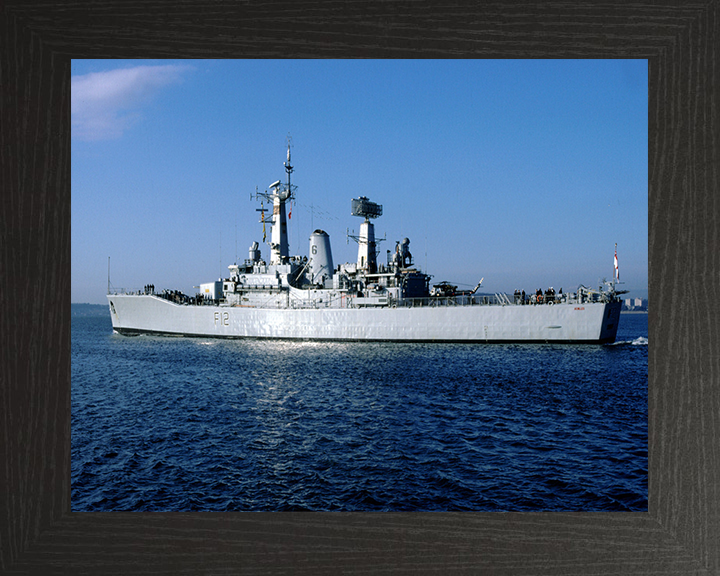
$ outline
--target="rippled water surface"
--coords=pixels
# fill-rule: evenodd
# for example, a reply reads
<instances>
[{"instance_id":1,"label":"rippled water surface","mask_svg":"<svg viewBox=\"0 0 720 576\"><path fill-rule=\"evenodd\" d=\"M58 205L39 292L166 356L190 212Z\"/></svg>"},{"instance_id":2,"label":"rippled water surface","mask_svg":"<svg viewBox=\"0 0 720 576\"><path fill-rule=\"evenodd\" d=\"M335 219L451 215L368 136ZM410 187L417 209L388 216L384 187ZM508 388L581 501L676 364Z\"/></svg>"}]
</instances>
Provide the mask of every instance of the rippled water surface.
<instances>
[{"instance_id":1,"label":"rippled water surface","mask_svg":"<svg viewBox=\"0 0 720 576\"><path fill-rule=\"evenodd\" d=\"M72 510L216 511L271 510L472 510L481 511L530 510L635 511L647 509L647 403L648 333L647 314L622 314L617 343L606 346L441 344L327 343L114 336L109 316L72 318Z\"/></svg>"}]
</instances>

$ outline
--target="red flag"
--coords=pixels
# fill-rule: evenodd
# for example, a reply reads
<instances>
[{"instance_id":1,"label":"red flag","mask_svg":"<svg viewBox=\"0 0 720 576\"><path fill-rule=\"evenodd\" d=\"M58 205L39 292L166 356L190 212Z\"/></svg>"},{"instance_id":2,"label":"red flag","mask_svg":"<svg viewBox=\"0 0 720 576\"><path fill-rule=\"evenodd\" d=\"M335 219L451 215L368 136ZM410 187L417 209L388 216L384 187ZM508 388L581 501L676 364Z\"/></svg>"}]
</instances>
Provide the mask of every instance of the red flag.
<instances>
[{"instance_id":1,"label":"red flag","mask_svg":"<svg viewBox=\"0 0 720 576\"><path fill-rule=\"evenodd\" d=\"M291 219L292 211L292 203L290 202L288 217L290 219Z\"/></svg>"}]
</instances>

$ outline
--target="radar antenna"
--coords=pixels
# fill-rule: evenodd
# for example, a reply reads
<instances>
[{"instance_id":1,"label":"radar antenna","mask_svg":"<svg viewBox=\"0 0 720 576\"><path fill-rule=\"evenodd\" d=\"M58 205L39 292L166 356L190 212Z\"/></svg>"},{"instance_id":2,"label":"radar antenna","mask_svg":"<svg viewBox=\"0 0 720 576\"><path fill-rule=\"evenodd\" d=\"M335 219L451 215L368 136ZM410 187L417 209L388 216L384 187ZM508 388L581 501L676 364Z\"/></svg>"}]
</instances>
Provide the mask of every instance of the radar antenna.
<instances>
[{"instance_id":1,"label":"radar antenna","mask_svg":"<svg viewBox=\"0 0 720 576\"><path fill-rule=\"evenodd\" d=\"M376 218L382 215L383 206L369 200L367 197L362 196L356 199L352 199L351 204L351 212L353 216L365 217L366 221L370 218Z\"/></svg>"},{"instance_id":2,"label":"radar antenna","mask_svg":"<svg viewBox=\"0 0 720 576\"><path fill-rule=\"evenodd\" d=\"M358 269L364 270L369 273L375 273L377 270L377 252L376 248L377 244L375 239L374 226L370 219L378 217L382 215L382 205L370 201L367 197L362 196L351 201L351 211L352 215L362 217L365 219L360 228L360 233L357 239L358 243L358 256L357 265Z\"/></svg>"}]
</instances>

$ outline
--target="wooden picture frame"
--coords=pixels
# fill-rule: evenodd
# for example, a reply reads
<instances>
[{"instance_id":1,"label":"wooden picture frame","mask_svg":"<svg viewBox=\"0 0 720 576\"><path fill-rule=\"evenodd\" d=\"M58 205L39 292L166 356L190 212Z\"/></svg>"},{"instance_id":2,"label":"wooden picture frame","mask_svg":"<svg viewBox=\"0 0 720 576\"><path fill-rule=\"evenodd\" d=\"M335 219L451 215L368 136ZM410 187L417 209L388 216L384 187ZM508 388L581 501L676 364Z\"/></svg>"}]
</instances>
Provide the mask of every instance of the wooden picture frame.
<instances>
[{"instance_id":1,"label":"wooden picture frame","mask_svg":"<svg viewBox=\"0 0 720 576\"><path fill-rule=\"evenodd\" d=\"M0 233L0 572L11 574L333 574L422 573L515 574L711 574L720 572L720 362L715 284L719 273L718 233L720 34L719 1L672 3L658 1L593 3L551 2L533 4L465 2L434 6L428 2L273 2L235 1L126 3L113 1L43 4L6 0L0 7L0 187L3 193ZM491 58L641 58L649 61L649 248L650 252L649 377L649 511L645 513L70 513L70 203L70 59L75 58L120 58L292 57Z\"/></svg>"}]
</instances>

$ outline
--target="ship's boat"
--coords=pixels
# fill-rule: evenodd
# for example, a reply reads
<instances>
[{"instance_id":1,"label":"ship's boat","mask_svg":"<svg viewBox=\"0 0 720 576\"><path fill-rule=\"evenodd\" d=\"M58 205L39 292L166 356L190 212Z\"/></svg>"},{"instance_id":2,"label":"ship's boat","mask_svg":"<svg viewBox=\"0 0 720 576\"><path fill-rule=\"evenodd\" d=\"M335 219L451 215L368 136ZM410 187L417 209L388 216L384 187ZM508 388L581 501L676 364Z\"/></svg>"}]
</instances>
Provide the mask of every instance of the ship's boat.
<instances>
[{"instance_id":1,"label":"ship's boat","mask_svg":"<svg viewBox=\"0 0 720 576\"><path fill-rule=\"evenodd\" d=\"M246 261L228 266L228 277L200 285L200 292L192 296L173 290L156 291L153 284L133 292L107 290L114 332L125 335L148 334L205 337L369 341L610 343L616 339L621 303L613 281L593 290L581 285L573 293L557 293L551 288L530 294L478 294L482 279L472 291L458 291L456 286L444 281L430 287L431 276L415 268L408 238L397 242L394 251L387 251L387 262L379 262L373 220L382 215L382 206L363 196L351 200L351 215L362 218L359 232L357 261L334 266L329 235L318 228L310 234L308 256L291 256L288 250L286 204L295 197L296 187L291 184L292 165L289 146L285 166L286 182L276 181L265 192L256 192L253 198L273 204L272 218L265 221L265 211L261 208L261 223L271 223L270 262L263 260L258 242L251 244Z\"/></svg>"}]
</instances>

